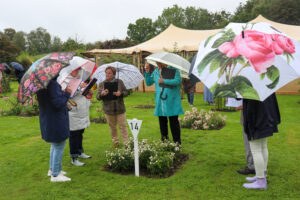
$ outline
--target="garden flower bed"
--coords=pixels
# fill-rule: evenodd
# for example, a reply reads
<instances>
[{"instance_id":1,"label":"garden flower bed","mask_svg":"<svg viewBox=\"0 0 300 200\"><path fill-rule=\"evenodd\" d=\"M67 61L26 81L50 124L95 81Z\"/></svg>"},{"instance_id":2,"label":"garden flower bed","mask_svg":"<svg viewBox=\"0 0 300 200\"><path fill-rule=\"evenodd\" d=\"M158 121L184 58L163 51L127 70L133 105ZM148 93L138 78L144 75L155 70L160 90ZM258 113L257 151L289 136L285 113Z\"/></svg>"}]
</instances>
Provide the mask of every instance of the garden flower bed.
<instances>
[{"instance_id":1,"label":"garden flower bed","mask_svg":"<svg viewBox=\"0 0 300 200\"><path fill-rule=\"evenodd\" d=\"M181 153L181 149L179 144L168 141L157 141L149 143L145 138L142 142L139 142L139 159L140 169L141 175L148 177L164 178L173 175L176 171L184 162L188 160L188 155ZM134 145L133 138L130 138L128 143L122 147L111 150L106 152L106 159L107 163L104 169L109 171L124 174L129 174L134 173Z\"/></svg>"}]
</instances>

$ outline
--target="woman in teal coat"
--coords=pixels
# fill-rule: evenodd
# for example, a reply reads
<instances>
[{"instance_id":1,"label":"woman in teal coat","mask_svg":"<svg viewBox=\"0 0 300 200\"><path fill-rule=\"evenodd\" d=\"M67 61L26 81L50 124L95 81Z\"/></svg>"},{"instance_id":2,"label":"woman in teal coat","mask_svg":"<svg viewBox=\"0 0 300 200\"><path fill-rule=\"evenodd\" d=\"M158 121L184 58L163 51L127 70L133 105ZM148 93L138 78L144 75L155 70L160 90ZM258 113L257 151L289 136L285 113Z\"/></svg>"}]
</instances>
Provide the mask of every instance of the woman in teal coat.
<instances>
[{"instance_id":1,"label":"woman in teal coat","mask_svg":"<svg viewBox=\"0 0 300 200\"><path fill-rule=\"evenodd\" d=\"M155 110L154 115L159 117L159 121L161 134L161 139L164 140L168 139L168 117L170 122L170 128L172 133L173 141L181 144L181 138L180 133L181 135L180 127L178 119L178 115L182 114L184 113L181 104L180 88L181 82L181 78L178 69L168 66L162 63L157 62L158 68L155 69L151 75L149 71L150 67L148 63L145 64L145 77L146 85L149 86L155 84ZM174 79L163 79L161 76L161 72L164 67L171 69L176 70ZM159 83L166 85L168 87L161 87Z\"/></svg>"}]
</instances>

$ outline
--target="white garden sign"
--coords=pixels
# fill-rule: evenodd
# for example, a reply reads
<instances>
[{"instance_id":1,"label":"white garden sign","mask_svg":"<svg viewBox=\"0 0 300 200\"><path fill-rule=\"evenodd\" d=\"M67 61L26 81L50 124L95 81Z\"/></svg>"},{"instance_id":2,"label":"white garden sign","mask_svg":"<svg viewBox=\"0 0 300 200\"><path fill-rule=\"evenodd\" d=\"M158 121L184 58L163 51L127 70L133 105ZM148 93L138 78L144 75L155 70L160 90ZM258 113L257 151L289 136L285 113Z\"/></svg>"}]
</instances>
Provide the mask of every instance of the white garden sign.
<instances>
[{"instance_id":1,"label":"white garden sign","mask_svg":"<svg viewBox=\"0 0 300 200\"><path fill-rule=\"evenodd\" d=\"M135 118L133 119L127 119L127 121L129 125L129 127L134 137L134 147L135 163L135 176L139 177L139 163L138 146L138 133L139 133L142 122L142 120L138 120Z\"/></svg>"}]
</instances>

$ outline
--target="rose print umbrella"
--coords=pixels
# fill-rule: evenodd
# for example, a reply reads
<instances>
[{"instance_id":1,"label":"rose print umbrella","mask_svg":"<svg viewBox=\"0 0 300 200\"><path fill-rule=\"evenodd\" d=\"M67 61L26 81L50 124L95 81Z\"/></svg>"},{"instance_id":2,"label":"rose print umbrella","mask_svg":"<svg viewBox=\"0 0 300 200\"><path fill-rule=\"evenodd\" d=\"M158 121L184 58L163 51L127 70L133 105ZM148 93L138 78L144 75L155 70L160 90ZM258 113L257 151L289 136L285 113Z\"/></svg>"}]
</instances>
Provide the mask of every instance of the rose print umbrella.
<instances>
[{"instance_id":1,"label":"rose print umbrella","mask_svg":"<svg viewBox=\"0 0 300 200\"><path fill-rule=\"evenodd\" d=\"M215 97L229 97L251 99L262 101L283 86L291 81L300 77L300 43L281 32L267 23L246 24L244 23L231 23L220 32L208 38L200 44L194 68L192 73L202 81L209 88Z\"/></svg>"},{"instance_id":2,"label":"rose print umbrella","mask_svg":"<svg viewBox=\"0 0 300 200\"><path fill-rule=\"evenodd\" d=\"M23 104L29 100L37 91L41 89L46 88L51 79L58 75L61 69L69 65L69 61L73 58L74 54L67 52L63 52L59 53L51 53L35 62L31 66L26 72L22 78L19 86L18 97L19 102Z\"/></svg>"}]
</instances>

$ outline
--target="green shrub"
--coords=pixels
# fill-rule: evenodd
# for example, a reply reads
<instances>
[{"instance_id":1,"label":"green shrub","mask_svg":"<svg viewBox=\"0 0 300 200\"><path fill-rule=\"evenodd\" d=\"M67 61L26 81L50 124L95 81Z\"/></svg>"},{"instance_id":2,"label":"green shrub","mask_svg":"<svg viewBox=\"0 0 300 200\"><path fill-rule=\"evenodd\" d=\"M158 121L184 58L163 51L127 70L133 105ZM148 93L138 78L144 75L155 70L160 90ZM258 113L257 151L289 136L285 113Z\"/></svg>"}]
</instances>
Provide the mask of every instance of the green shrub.
<instances>
[{"instance_id":1,"label":"green shrub","mask_svg":"<svg viewBox=\"0 0 300 200\"><path fill-rule=\"evenodd\" d=\"M165 142L159 141L148 143L146 139L141 141L143 142L139 142L139 162L141 170L147 172L148 174L162 176L172 170L174 166L174 161L180 153L180 146L178 143L174 143L166 140ZM107 167L113 171L120 172L130 172L134 170L134 142L133 138L130 138L128 143L127 143L121 148L114 149L111 151L106 151L106 155Z\"/></svg>"},{"instance_id":2,"label":"green shrub","mask_svg":"<svg viewBox=\"0 0 300 200\"><path fill-rule=\"evenodd\" d=\"M183 118L179 118L180 124L182 128L189 128L195 130L206 130L221 129L225 124L226 116L222 116L222 115L212 111L205 112L207 111L201 109L199 113L197 109L198 108L194 107L193 106L192 111L186 111Z\"/></svg>"}]
</instances>

